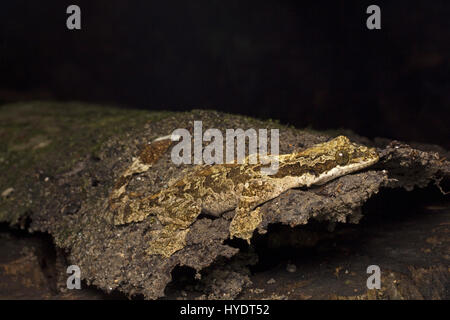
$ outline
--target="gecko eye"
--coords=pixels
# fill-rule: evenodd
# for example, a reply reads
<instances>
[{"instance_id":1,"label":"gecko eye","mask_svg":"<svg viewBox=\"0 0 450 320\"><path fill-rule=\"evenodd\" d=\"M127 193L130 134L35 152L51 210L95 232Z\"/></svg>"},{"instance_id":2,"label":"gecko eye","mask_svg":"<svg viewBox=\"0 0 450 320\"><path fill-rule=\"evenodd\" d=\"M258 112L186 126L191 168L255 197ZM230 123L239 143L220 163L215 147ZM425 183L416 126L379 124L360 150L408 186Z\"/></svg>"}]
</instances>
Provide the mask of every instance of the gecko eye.
<instances>
[{"instance_id":1,"label":"gecko eye","mask_svg":"<svg viewBox=\"0 0 450 320\"><path fill-rule=\"evenodd\" d=\"M335 156L337 164L341 166L346 165L349 161L349 156L347 152L342 150L338 150L340 151L337 151Z\"/></svg>"}]
</instances>

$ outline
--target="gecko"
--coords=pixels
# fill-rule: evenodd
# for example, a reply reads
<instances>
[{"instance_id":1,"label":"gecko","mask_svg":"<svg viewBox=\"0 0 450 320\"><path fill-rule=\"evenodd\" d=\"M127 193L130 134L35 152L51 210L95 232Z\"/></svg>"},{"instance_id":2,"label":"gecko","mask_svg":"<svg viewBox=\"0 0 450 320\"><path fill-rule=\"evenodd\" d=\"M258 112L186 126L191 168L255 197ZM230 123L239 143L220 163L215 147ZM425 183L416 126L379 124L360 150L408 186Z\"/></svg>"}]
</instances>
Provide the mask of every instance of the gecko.
<instances>
[{"instance_id":1,"label":"gecko","mask_svg":"<svg viewBox=\"0 0 450 320\"><path fill-rule=\"evenodd\" d=\"M150 216L159 221L161 228L150 231L151 238L146 252L151 255L158 254L168 258L186 245L186 237L190 227L202 212L217 217L230 210L235 210L229 228L230 238L241 238L249 243L254 231L262 220L260 205L275 198L290 189L324 184L338 177L369 167L378 161L379 157L375 149L354 143L344 136L339 136L326 142L315 145L302 151L272 156L278 158L279 167L277 173L269 175L262 172L262 160L253 165L248 161L248 157L241 163L231 163L195 166L179 179L169 183L167 187L154 194L138 199L132 199L124 195L126 184L133 172L142 172L150 168L151 164L143 162L144 157L137 158L121 177L111 198L113 205L114 225L118 226L142 221ZM165 150L171 145L163 140L157 142L153 148ZM152 154L151 150L147 150L147 155ZM151 158L154 163L158 158Z\"/></svg>"}]
</instances>

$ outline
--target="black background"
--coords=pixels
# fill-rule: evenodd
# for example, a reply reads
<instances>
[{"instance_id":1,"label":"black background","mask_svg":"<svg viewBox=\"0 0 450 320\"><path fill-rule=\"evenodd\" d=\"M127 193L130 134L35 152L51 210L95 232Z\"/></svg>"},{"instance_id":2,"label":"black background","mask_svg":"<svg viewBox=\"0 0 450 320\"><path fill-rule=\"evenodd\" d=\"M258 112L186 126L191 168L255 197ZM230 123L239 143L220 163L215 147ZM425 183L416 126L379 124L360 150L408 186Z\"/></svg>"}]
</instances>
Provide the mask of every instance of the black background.
<instances>
[{"instance_id":1,"label":"black background","mask_svg":"<svg viewBox=\"0 0 450 320\"><path fill-rule=\"evenodd\" d=\"M125 318L130 317L130 307L137 314L145 314L150 318L155 318L162 315L169 319L208 319L207 316L193 315L180 316L180 309L188 304L195 306L204 306L219 308L224 311L224 305L255 304L270 305L270 315L226 315L216 312L210 319L281 319L295 316L299 318L306 314L313 314L318 317L327 317L337 314L345 314L348 319L358 319L369 312L374 318L382 318L388 313L398 318L411 318L426 308L436 310L437 313L445 313L444 309L448 304L444 301L384 301L380 303L376 301L338 301L326 300L306 301L280 300L254 301L248 300L230 301L226 300L192 301L181 300L135 301L82 301L78 300L50 301L19 301L0 301L2 310L11 309L14 313L25 317L31 317L37 314L44 314L50 319L60 319L62 315L70 314L75 318L85 317L88 313L99 318ZM353 312L348 312L350 307Z\"/></svg>"},{"instance_id":2,"label":"black background","mask_svg":"<svg viewBox=\"0 0 450 320\"><path fill-rule=\"evenodd\" d=\"M440 144L449 148L450 68L450 4L449 0L417 1L322 1L205 0L139 1L98 0L94 1L34 1L17 0L0 3L0 103L35 99L74 100L118 105L127 108L186 110L194 108L212 109L274 119L300 127L309 126L316 129L349 128L369 137L378 136ZM71 4L80 5L82 14L82 31L71 31L66 28L66 7ZM382 30L367 30L366 25L366 7L371 4L380 5L382 14Z\"/></svg>"}]
</instances>

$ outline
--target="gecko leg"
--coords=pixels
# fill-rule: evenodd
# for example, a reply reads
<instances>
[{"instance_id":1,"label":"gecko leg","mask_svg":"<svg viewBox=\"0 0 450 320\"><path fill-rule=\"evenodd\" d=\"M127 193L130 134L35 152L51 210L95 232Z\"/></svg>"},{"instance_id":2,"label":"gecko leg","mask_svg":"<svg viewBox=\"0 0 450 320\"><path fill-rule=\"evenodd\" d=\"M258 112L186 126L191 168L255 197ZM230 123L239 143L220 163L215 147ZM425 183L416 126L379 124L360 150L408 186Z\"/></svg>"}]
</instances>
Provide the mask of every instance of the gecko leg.
<instances>
[{"instance_id":1,"label":"gecko leg","mask_svg":"<svg viewBox=\"0 0 450 320\"><path fill-rule=\"evenodd\" d=\"M235 215L231 221L229 230L230 232L230 238L237 237L245 240L249 243L254 231L261 222L262 220L262 214L258 205L274 198L280 194L272 184L266 181L255 180L245 184L240 196L238 204L235 210Z\"/></svg>"}]
</instances>

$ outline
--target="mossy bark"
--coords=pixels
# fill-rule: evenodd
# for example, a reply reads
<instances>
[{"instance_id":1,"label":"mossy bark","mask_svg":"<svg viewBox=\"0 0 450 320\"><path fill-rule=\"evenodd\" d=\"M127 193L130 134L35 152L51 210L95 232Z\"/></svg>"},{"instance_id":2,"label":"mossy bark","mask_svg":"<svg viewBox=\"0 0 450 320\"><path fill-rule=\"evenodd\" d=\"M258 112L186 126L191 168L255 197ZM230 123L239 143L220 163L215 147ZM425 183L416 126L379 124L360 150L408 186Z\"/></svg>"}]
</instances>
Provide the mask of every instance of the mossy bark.
<instances>
[{"instance_id":1,"label":"mossy bark","mask_svg":"<svg viewBox=\"0 0 450 320\"><path fill-rule=\"evenodd\" d=\"M114 226L108 206L108 199L116 181L131 162L142 146L160 136L169 135L175 128L189 128L194 120L202 120L204 127L222 130L229 128L280 128L280 153L288 153L324 141L337 134L344 133L352 140L377 148L381 156L380 162L370 170L342 177L324 186L305 190L291 190L261 206L264 218L258 228L259 233L266 233L268 225L278 223L294 226L307 223L311 220L358 223L363 213L361 209L366 200L381 190L422 187L449 177L448 151L424 145L423 151L405 144L380 138L374 142L347 131L322 132L306 131L284 126L274 121L264 121L212 111L197 111L177 113L126 110L80 103L29 102L0 106L0 117L0 221L32 231L49 232L58 247L65 249L69 262L80 266L83 279L107 291L117 289L130 295L142 294L147 298L163 297L165 288L171 280L171 271L178 265L191 267L199 273L205 268L210 266L221 256L228 260L240 251L227 243L229 224L234 212L227 212L218 217L201 216L192 225L186 239L186 246L169 258L147 254L149 231L158 227L152 219L124 226ZM170 160L170 155L166 154L152 169L130 182L129 189L137 194L150 194L165 186L169 180L179 177L186 166L176 166ZM236 296L242 289L231 288L229 298ZM240 285L247 283L244 275Z\"/></svg>"}]
</instances>

